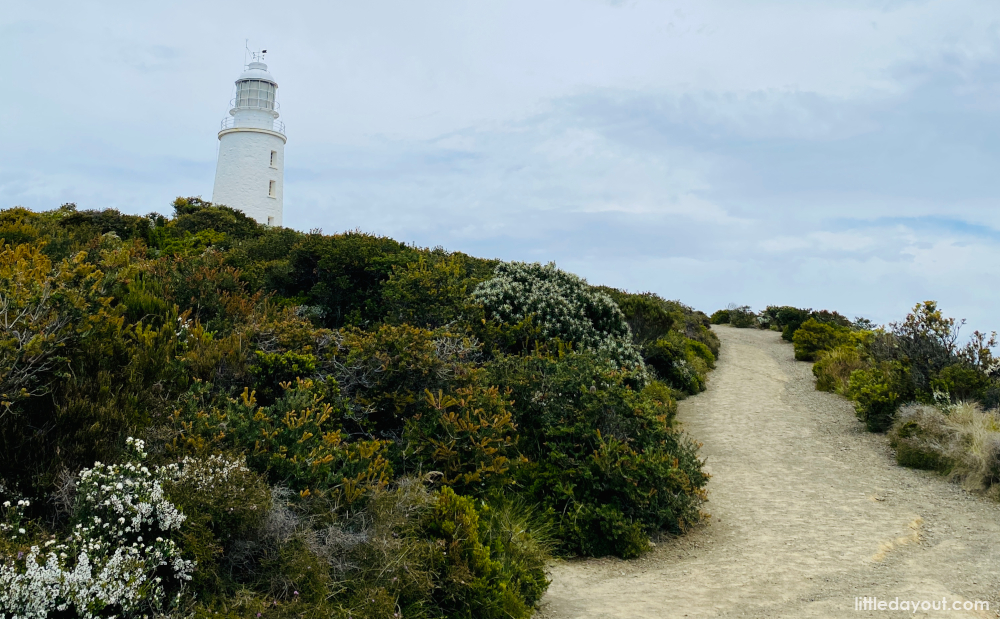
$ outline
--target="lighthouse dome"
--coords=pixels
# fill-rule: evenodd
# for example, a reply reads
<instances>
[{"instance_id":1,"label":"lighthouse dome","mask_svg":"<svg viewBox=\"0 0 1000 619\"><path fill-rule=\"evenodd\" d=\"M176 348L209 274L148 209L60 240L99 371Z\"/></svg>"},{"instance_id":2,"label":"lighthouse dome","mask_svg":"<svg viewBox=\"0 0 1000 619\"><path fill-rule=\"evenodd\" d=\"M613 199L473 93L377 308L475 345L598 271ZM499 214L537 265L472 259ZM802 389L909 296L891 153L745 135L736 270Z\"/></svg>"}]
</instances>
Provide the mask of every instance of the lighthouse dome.
<instances>
[{"instance_id":1,"label":"lighthouse dome","mask_svg":"<svg viewBox=\"0 0 1000 619\"><path fill-rule=\"evenodd\" d=\"M247 65L247 69L242 73L238 79L238 81L247 80L260 80L270 82L277 88L277 83L268 71L266 63L260 62L252 62Z\"/></svg>"}]
</instances>

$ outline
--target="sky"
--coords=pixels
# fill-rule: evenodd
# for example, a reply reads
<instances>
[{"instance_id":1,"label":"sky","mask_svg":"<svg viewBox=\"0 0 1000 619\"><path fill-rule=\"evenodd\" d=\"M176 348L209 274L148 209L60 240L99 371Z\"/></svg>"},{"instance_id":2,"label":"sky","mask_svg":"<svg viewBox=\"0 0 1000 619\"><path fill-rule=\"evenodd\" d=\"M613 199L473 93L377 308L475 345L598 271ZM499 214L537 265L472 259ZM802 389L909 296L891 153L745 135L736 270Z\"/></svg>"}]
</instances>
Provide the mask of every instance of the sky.
<instances>
[{"instance_id":1,"label":"sky","mask_svg":"<svg viewBox=\"0 0 1000 619\"><path fill-rule=\"evenodd\" d=\"M292 228L330 233L357 229L414 244L509 260L552 262L597 284L657 293L709 312L732 303L826 308L884 323L901 319L916 302L932 299L974 329L1000 329L1000 160L1000 3L988 0L499 0L487 3L450 0L373 0L366 2L51 2L42 0L7 5L0 14L0 206L49 210L71 201L83 209L115 208L127 213L169 212L175 196L212 196L219 127L244 62L246 46L266 50L288 136L285 154L284 220Z\"/></svg>"}]
</instances>

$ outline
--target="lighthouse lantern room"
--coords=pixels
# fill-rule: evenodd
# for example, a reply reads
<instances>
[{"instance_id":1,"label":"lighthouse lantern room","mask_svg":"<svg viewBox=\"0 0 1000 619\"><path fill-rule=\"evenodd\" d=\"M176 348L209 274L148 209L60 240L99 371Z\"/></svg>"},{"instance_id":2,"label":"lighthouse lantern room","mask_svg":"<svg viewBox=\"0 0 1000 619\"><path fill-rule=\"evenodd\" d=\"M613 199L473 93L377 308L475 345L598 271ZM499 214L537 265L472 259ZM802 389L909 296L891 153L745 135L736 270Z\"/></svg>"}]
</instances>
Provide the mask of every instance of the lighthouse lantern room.
<instances>
[{"instance_id":1,"label":"lighthouse lantern room","mask_svg":"<svg viewBox=\"0 0 1000 619\"><path fill-rule=\"evenodd\" d=\"M239 209L263 225L282 226L283 198L283 166L286 138L284 124L278 120L277 83L267 69L262 53L255 54L243 73L236 82L236 96L231 102L230 114L222 122L218 137L220 141L216 174L212 202Z\"/></svg>"}]
</instances>

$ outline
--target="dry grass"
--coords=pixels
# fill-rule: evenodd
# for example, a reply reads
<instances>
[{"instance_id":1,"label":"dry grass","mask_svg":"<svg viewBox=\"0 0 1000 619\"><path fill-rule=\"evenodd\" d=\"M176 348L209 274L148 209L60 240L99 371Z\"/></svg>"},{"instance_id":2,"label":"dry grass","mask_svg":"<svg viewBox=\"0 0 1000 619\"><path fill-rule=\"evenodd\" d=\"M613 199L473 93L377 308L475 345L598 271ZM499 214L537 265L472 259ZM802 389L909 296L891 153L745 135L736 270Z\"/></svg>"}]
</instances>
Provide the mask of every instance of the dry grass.
<instances>
[{"instance_id":1,"label":"dry grass","mask_svg":"<svg viewBox=\"0 0 1000 619\"><path fill-rule=\"evenodd\" d=\"M985 491L996 499L1000 497L1000 418L996 413L982 410L976 403L962 403L948 407L947 421L955 433L955 438L947 445L950 449L946 454L954 463L951 473L952 477L960 481L964 488L975 491Z\"/></svg>"},{"instance_id":2,"label":"dry grass","mask_svg":"<svg viewBox=\"0 0 1000 619\"><path fill-rule=\"evenodd\" d=\"M1000 416L991 411L983 411L979 405L971 402L963 402L953 405L939 407L924 405L910 405L901 410L890 433L891 445L897 449L897 459L902 465L935 470L945 473L971 491L984 492L996 499L1000 499Z\"/></svg>"},{"instance_id":3,"label":"dry grass","mask_svg":"<svg viewBox=\"0 0 1000 619\"><path fill-rule=\"evenodd\" d=\"M839 346L832 350L820 352L813 368L813 372L817 379L816 387L818 390L834 392L843 395L847 393L848 384L851 373L866 366L865 362L855 347L851 346Z\"/></svg>"}]
</instances>

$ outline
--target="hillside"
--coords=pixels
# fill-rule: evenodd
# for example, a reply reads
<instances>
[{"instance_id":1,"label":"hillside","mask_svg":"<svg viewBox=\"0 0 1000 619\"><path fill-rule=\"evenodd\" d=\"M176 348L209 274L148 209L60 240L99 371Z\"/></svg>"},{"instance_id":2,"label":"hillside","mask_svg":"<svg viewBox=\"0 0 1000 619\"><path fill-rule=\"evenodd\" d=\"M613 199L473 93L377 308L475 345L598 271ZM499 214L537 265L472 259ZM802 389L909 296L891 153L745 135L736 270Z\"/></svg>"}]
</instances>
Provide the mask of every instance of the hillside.
<instances>
[{"instance_id":1,"label":"hillside","mask_svg":"<svg viewBox=\"0 0 1000 619\"><path fill-rule=\"evenodd\" d=\"M675 301L594 286L551 265L508 263L418 247L358 232L334 235L260 226L237 211L189 198L176 200L172 217L77 210L72 204L43 214L20 209L0 210L0 559L0 616L388 617L528 617L547 587L545 563L552 554L636 557L650 550L649 536L682 532L700 520L707 479L695 442L675 426L676 401L702 391L720 348L707 316Z\"/></svg>"}]
</instances>

